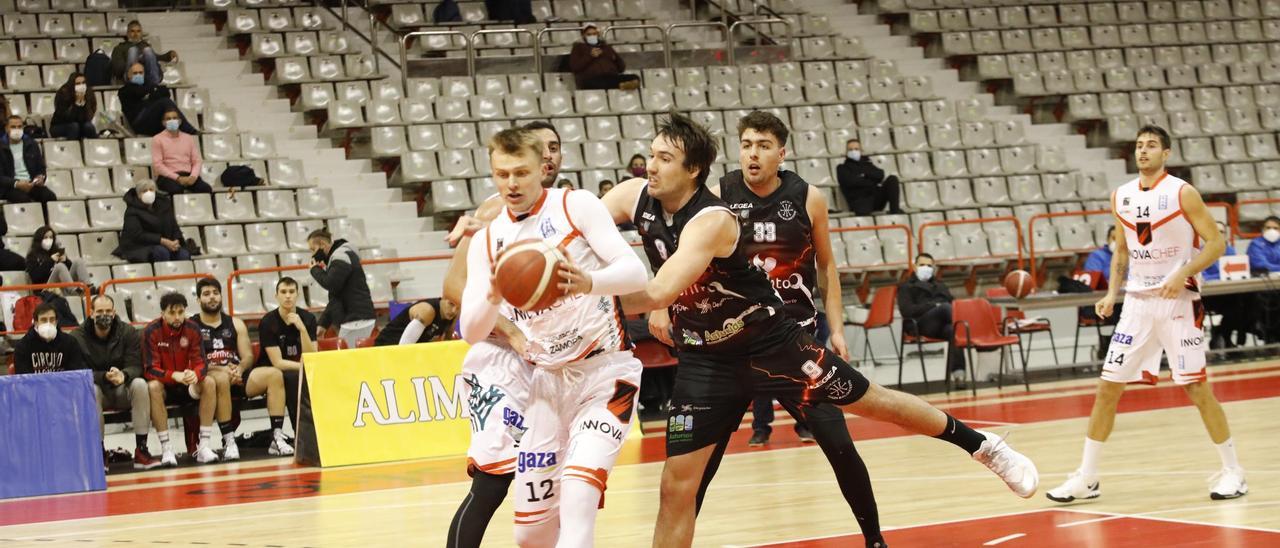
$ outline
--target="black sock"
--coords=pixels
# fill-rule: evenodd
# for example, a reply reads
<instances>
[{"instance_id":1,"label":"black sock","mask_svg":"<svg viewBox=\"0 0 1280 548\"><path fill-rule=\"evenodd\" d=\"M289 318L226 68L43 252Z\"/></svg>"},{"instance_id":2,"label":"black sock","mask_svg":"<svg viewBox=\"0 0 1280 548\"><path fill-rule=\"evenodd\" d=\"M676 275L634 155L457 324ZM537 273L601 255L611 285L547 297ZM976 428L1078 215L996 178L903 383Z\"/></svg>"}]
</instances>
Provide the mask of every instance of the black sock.
<instances>
[{"instance_id":1,"label":"black sock","mask_svg":"<svg viewBox=\"0 0 1280 548\"><path fill-rule=\"evenodd\" d=\"M470 491L457 511L451 523L446 544L447 548L478 548L483 538L486 528L507 494L510 484L514 478L514 474L492 475L477 471L474 474Z\"/></svg>"},{"instance_id":2,"label":"black sock","mask_svg":"<svg viewBox=\"0 0 1280 548\"><path fill-rule=\"evenodd\" d=\"M815 420L808 423L816 441L823 451L835 475L842 494L853 512L863 534L866 546L871 547L877 542L884 543L880 527L877 505L868 471L864 462L859 455L849 434L847 424L842 420Z\"/></svg>"},{"instance_id":3,"label":"black sock","mask_svg":"<svg viewBox=\"0 0 1280 548\"><path fill-rule=\"evenodd\" d=\"M136 434L135 437L136 448L138 449L145 450L147 446L147 434Z\"/></svg>"},{"instance_id":4,"label":"black sock","mask_svg":"<svg viewBox=\"0 0 1280 548\"><path fill-rule=\"evenodd\" d=\"M273 430L278 429L282 429L284 417L282 416L269 416L270 426Z\"/></svg>"},{"instance_id":5,"label":"black sock","mask_svg":"<svg viewBox=\"0 0 1280 548\"><path fill-rule=\"evenodd\" d=\"M980 449L981 445L986 439L984 435L974 430L962 422L956 419L950 415L946 414L948 420L943 432L933 437L951 443L963 449L971 455L975 453Z\"/></svg>"},{"instance_id":6,"label":"black sock","mask_svg":"<svg viewBox=\"0 0 1280 548\"><path fill-rule=\"evenodd\" d=\"M227 421L225 422L219 422L219 428L221 435L225 437L227 435L235 431L234 425L232 421Z\"/></svg>"}]
</instances>

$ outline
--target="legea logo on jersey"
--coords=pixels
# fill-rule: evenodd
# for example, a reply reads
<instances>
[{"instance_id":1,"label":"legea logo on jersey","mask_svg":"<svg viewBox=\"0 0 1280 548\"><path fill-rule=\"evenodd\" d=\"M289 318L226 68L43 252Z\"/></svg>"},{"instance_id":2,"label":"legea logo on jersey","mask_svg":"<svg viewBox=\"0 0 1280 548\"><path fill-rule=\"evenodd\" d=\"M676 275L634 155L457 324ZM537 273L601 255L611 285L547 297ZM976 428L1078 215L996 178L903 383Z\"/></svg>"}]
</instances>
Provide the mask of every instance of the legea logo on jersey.
<instances>
[{"instance_id":1,"label":"legea logo on jersey","mask_svg":"<svg viewBox=\"0 0 1280 548\"><path fill-rule=\"evenodd\" d=\"M353 426L359 428L366 426L367 419L379 425L411 424L417 422L428 422L449 419L470 418L468 407L463 404L462 395L467 392L467 384L462 375L457 375L454 379L452 395L439 376L409 378L416 397L412 405L403 414L396 393L396 379L385 379L381 381L381 400L367 382L361 382L357 401ZM384 414L380 402L385 404L386 413Z\"/></svg>"}]
</instances>

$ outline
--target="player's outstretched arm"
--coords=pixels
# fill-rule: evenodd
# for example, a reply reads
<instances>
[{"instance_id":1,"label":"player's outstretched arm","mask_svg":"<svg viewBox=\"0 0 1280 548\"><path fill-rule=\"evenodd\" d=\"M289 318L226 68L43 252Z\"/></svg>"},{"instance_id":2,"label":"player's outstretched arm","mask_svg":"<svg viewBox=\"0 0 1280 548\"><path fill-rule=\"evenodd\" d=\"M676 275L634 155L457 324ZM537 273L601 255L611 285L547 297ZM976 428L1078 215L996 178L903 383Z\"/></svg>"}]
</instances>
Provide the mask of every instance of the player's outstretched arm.
<instances>
[{"instance_id":1,"label":"player's outstretched arm","mask_svg":"<svg viewBox=\"0 0 1280 548\"><path fill-rule=\"evenodd\" d=\"M488 337L495 327L498 317L498 305L489 297L492 290L492 268L485 246L475 246L468 250L467 258L468 270L471 274L467 278L463 292L459 315L459 330L463 338L469 343L474 344ZM483 237L483 230L476 236Z\"/></svg>"},{"instance_id":2,"label":"player's outstretched arm","mask_svg":"<svg viewBox=\"0 0 1280 548\"><path fill-rule=\"evenodd\" d=\"M737 245L739 227L736 218L727 211L711 211L697 216L686 225L681 235L680 245L670 259L666 261L643 291L626 296L623 300L624 309L631 314L669 307L679 294L696 282L715 258L730 256Z\"/></svg>"},{"instance_id":3,"label":"player's outstretched arm","mask_svg":"<svg viewBox=\"0 0 1280 548\"><path fill-rule=\"evenodd\" d=\"M472 216L463 216L448 237L451 244L456 244L453 257L450 262L444 282L442 296L456 303L460 303L467 276L467 255L473 234L488 224L503 209L502 200L495 195L482 203Z\"/></svg>"},{"instance_id":4,"label":"player's outstretched arm","mask_svg":"<svg viewBox=\"0 0 1280 548\"><path fill-rule=\"evenodd\" d=\"M607 193L601 200L612 218L615 225L633 222L633 217L640 192L644 192L648 180L641 178L634 178L620 183Z\"/></svg>"},{"instance_id":5,"label":"player's outstretched arm","mask_svg":"<svg viewBox=\"0 0 1280 548\"><path fill-rule=\"evenodd\" d=\"M576 266L565 269L569 271L568 282L560 285L570 293L587 293L593 295L623 295L643 290L647 281L647 273L644 265L619 232L610 212L601 200L588 191L576 190L570 193L567 199L567 210L572 212L572 221L590 246L606 266L593 272L582 272L577 270ZM579 282L574 278L583 278Z\"/></svg>"}]
</instances>

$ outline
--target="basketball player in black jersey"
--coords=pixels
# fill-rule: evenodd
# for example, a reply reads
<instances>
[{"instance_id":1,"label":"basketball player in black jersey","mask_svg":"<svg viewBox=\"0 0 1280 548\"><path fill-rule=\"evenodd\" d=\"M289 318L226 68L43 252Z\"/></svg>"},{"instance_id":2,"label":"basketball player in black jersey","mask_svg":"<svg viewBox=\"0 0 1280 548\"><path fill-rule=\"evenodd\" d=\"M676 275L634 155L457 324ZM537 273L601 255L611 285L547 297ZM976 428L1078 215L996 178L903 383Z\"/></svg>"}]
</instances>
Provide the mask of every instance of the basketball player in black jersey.
<instances>
[{"instance_id":1,"label":"basketball player in black jersey","mask_svg":"<svg viewBox=\"0 0 1280 548\"><path fill-rule=\"evenodd\" d=\"M660 492L661 501L653 544L658 547L689 546L692 542L698 492L717 444L737 429L744 410L755 391L810 405L833 403L864 417L890 422L917 433L934 436L957 445L1000 476L1015 493L1025 498L1033 495L1039 480L1033 463L994 435L974 430L918 398L872 384L839 357L817 344L801 326L785 316L783 304L765 275L738 246L740 225L725 203L709 191L705 183L716 154L714 139L705 129L683 115L672 114L659 125L647 167L648 179L629 179L603 198L616 223L634 222L638 226L655 276L644 290L623 299L629 313L668 308L680 361L668 422L667 455Z\"/></svg>"},{"instance_id":2,"label":"basketball player in black jersey","mask_svg":"<svg viewBox=\"0 0 1280 548\"><path fill-rule=\"evenodd\" d=\"M452 324L457 318L458 306L450 299L432 298L418 301L406 308L389 321L378 334L373 346L387 346L430 342L447 338Z\"/></svg>"},{"instance_id":3,"label":"basketball player in black jersey","mask_svg":"<svg viewBox=\"0 0 1280 548\"><path fill-rule=\"evenodd\" d=\"M252 345L245 322L223 312L220 282L213 278L201 278L195 285L201 311L190 318L196 325L202 336L204 354L211 373L218 372L227 376L233 394L251 398L266 394L268 415L274 439L268 449L269 455L292 455L294 451L285 437L282 429L284 420L286 398L283 372L273 367L254 367ZM235 440L235 431L224 431L224 449L223 460L236 460L239 456ZM220 421L225 429L229 423Z\"/></svg>"}]
</instances>

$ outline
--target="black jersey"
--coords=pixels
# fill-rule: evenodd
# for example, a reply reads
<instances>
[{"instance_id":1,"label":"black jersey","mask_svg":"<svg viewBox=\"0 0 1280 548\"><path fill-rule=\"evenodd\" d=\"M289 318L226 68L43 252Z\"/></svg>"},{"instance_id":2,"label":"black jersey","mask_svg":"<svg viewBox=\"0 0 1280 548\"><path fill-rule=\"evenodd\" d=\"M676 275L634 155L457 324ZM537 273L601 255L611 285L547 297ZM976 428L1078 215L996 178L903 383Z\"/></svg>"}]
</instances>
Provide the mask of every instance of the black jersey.
<instances>
[{"instance_id":1,"label":"black jersey","mask_svg":"<svg viewBox=\"0 0 1280 548\"><path fill-rule=\"evenodd\" d=\"M411 321L409 312L412 307L422 303L428 303L435 311L434 321L426 327L416 342L429 342L438 338L449 329L453 321L444 318L441 312L440 298L431 298L418 301L407 307L393 318L389 322L380 332L375 341L375 346L390 346L399 344L400 339L405 329Z\"/></svg>"},{"instance_id":2,"label":"black jersey","mask_svg":"<svg viewBox=\"0 0 1280 548\"><path fill-rule=\"evenodd\" d=\"M680 349L697 350L733 348L732 353L748 353L748 345L743 342L756 338L752 333L760 321L782 312L782 303L762 270L753 266L741 248L737 248L731 256L714 259L696 282L680 293L670 310L675 331L674 339ZM665 215L661 203L642 190L633 216L643 240L643 245L653 271L657 272L678 247L679 236L686 224L701 214L718 209L728 211L727 205L702 185L681 209L669 217Z\"/></svg>"},{"instance_id":3,"label":"black jersey","mask_svg":"<svg viewBox=\"0 0 1280 548\"><path fill-rule=\"evenodd\" d=\"M741 226L738 250L750 258L751 263L766 273L783 302L785 314L804 327L813 324L816 315L815 296L817 285L817 276L812 223L806 208L809 184L792 171L779 171L781 185L769 195L762 198L750 190L743 179L741 170L735 170L720 178L720 196L737 216Z\"/></svg>"},{"instance_id":4,"label":"black jersey","mask_svg":"<svg viewBox=\"0 0 1280 548\"><path fill-rule=\"evenodd\" d=\"M207 325L201 322L201 315L197 313L189 318L198 328L202 338L202 344L206 362L211 365L232 364L240 364L242 359L238 352L238 337L232 317L222 312L220 324L213 326Z\"/></svg>"}]
</instances>

